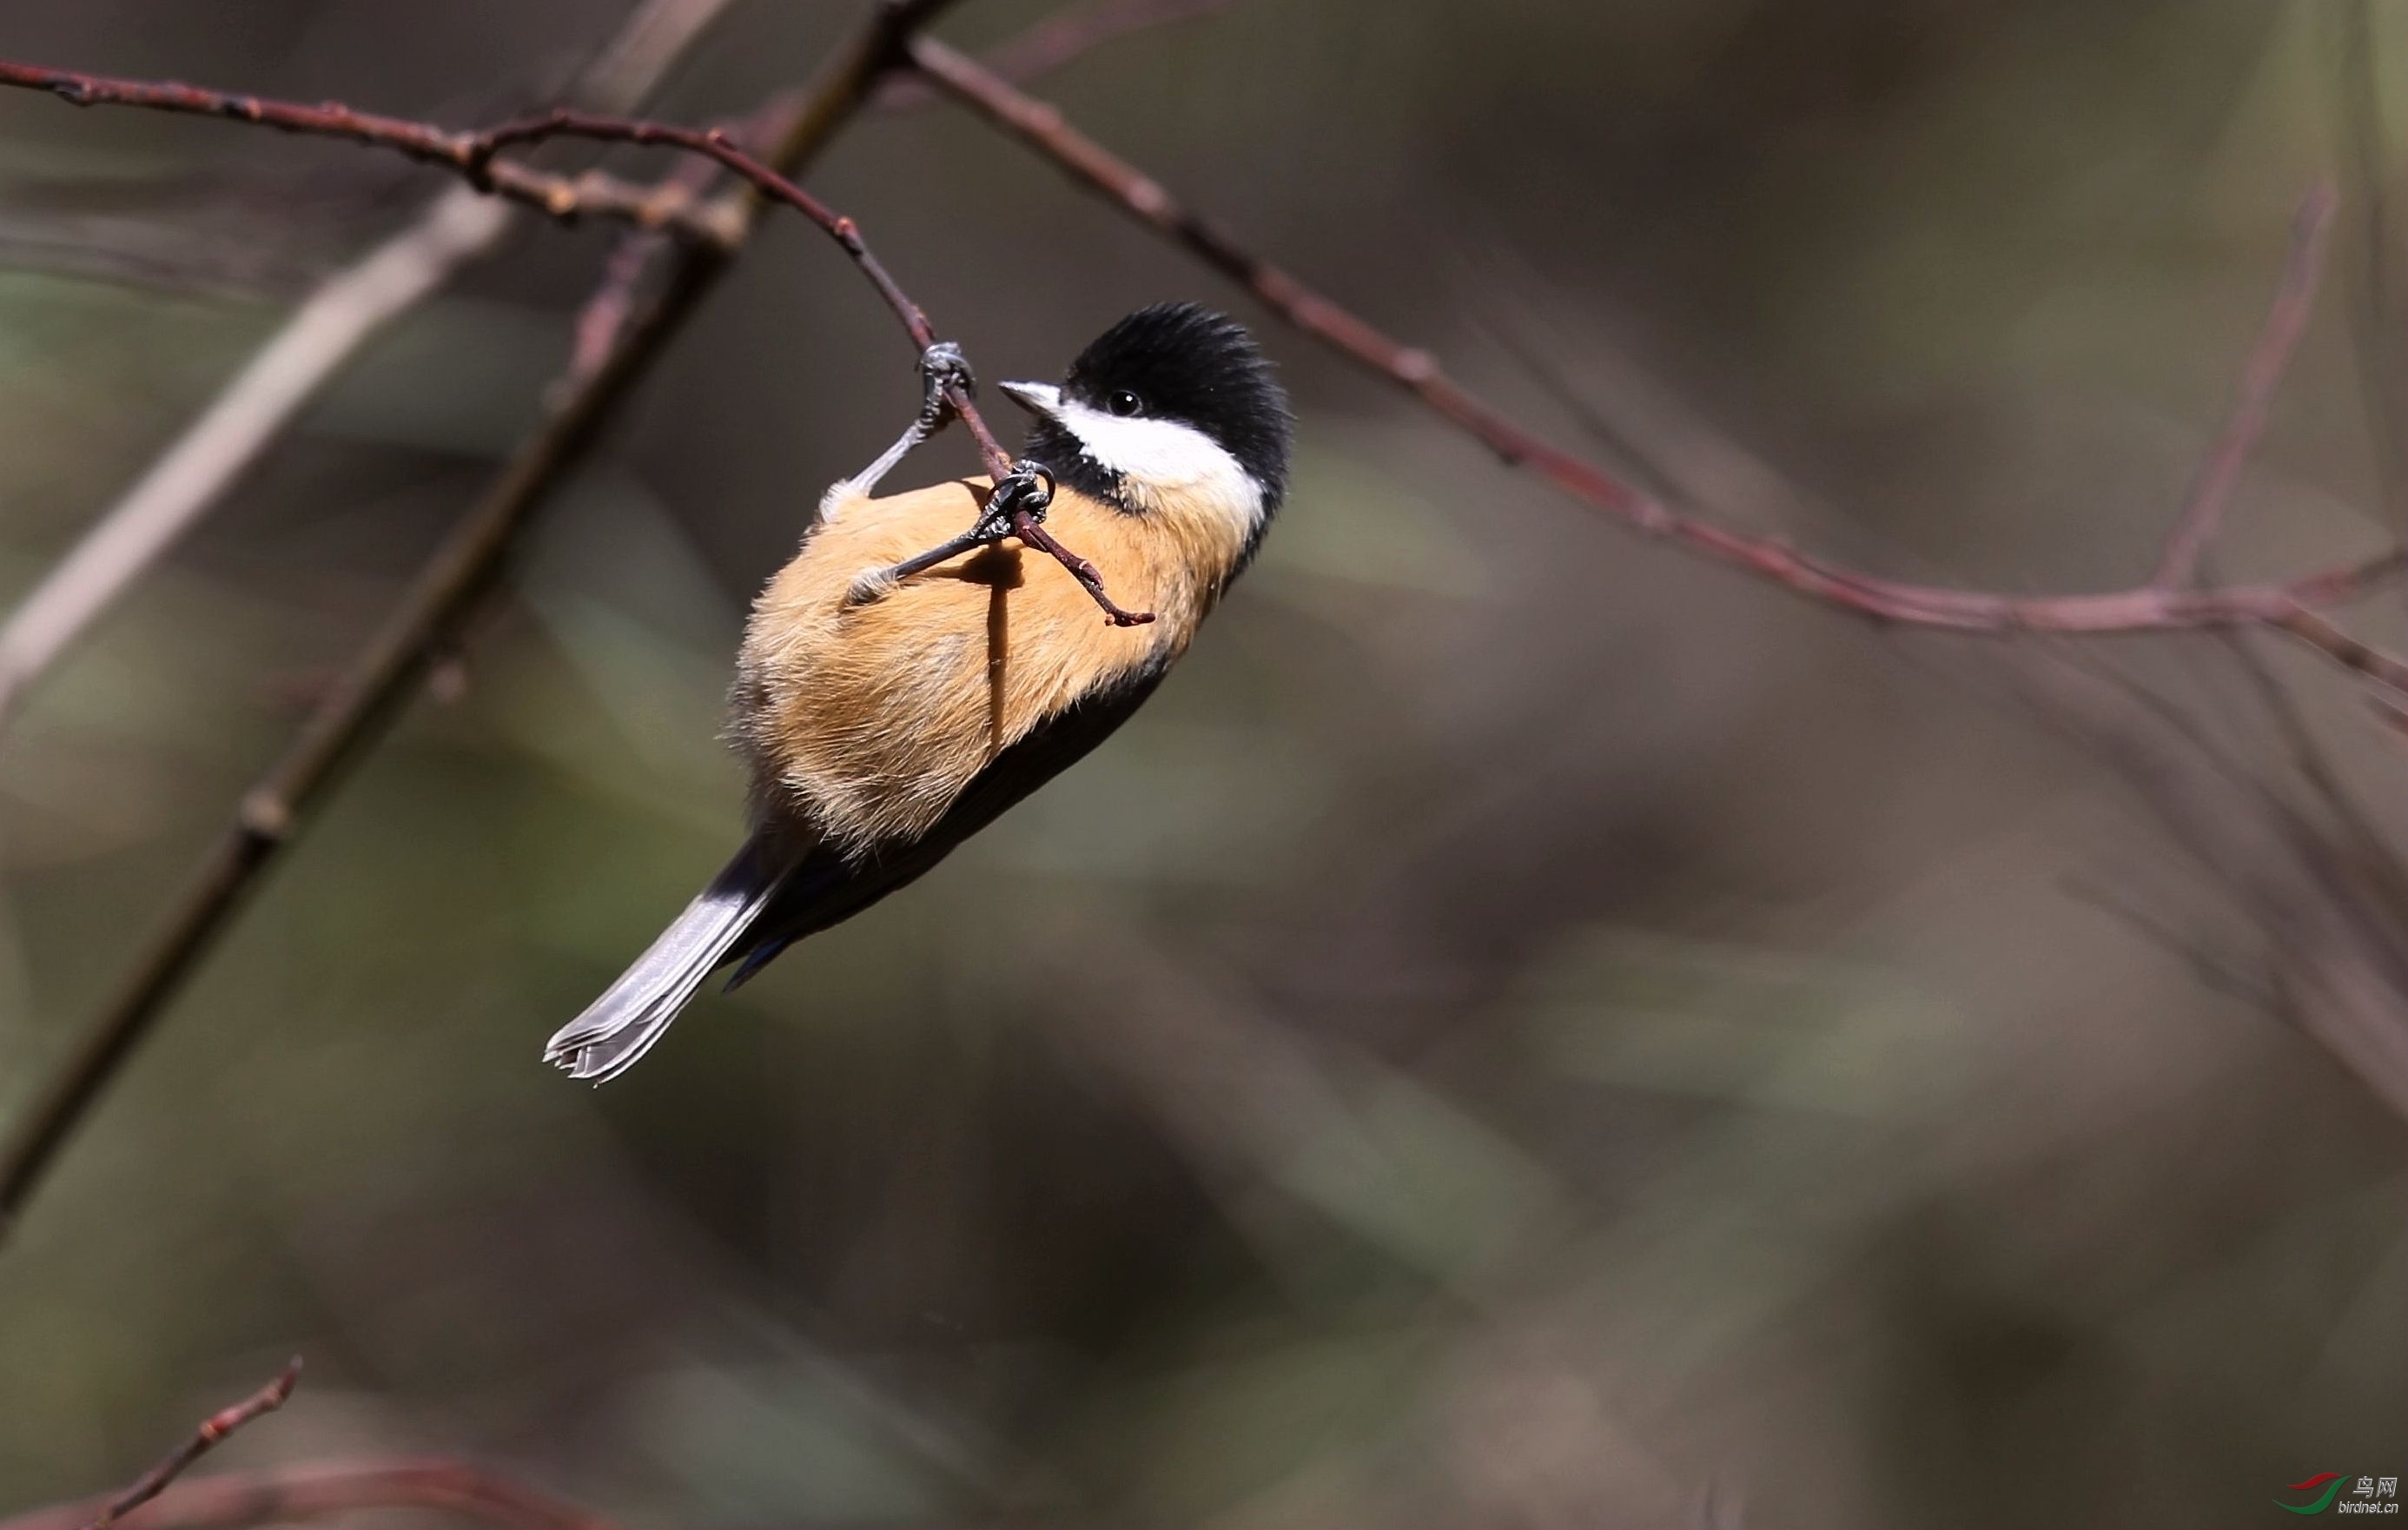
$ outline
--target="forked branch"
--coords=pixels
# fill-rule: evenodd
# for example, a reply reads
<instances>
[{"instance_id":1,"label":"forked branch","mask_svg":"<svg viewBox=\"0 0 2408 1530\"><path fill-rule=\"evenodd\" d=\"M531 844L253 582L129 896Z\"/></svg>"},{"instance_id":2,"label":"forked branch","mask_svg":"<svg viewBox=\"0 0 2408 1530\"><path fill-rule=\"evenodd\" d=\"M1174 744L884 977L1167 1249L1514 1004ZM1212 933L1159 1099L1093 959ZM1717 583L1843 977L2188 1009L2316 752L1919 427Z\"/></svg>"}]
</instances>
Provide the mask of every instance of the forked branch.
<instances>
[{"instance_id":1,"label":"forked branch","mask_svg":"<svg viewBox=\"0 0 2408 1530\"><path fill-rule=\"evenodd\" d=\"M1680 513L1604 469L1553 445L1448 376L1431 354L1395 339L1284 269L1258 256L1220 224L1182 204L1160 183L1068 123L1058 109L1024 93L985 66L933 38L918 36L910 45L910 61L936 85L1114 205L1246 289L1279 316L1347 359L1402 388L1441 419L1475 439L1509 466L1526 468L1566 494L1631 527L1835 609L1885 623L1979 635L2096 635L2256 627L2289 634L2395 693L2408 694L2408 662L2347 636L2323 612L2369 594L2408 568L2408 552L2399 548L2286 580L2189 589L2157 582L2110 592L2029 597L1891 580L1828 562L1776 540L1749 534ZM2278 300L2275 352L2286 350L2312 294L2313 278L2294 276ZM2312 273L2322 236L2320 219L2305 216L2295 246L2293 271ZM2229 489L2200 497L2180 525L2212 532L2214 511Z\"/></svg>"},{"instance_id":2,"label":"forked branch","mask_svg":"<svg viewBox=\"0 0 2408 1530\"><path fill-rule=\"evenodd\" d=\"M230 823L105 1002L70 1041L63 1060L14 1116L0 1149L0 1238L5 1238L65 1142L340 775L396 715L497 576L509 552L549 493L594 440L606 418L660 355L727 267L728 250L683 243L673 250L658 289L619 325L601 354L577 358L546 400L543 420L415 576L397 605L280 755L245 795ZM784 172L807 164L861 109L911 33L939 11L947 0L881 0L838 50L800 102L764 161ZM739 243L753 226L757 198L747 197L733 209Z\"/></svg>"},{"instance_id":3,"label":"forked branch","mask_svg":"<svg viewBox=\"0 0 2408 1530\"><path fill-rule=\"evenodd\" d=\"M2189 583L2201 557L2220 529L2222 518L2262 433L2275 394L2308 320L2322 276L2336 198L2329 185L2318 184L2302 200L2295 219L2292 240L2283 277L2257 344L2244 366L2239 397L2222 430L2201 464L2168 541L2153 583L2172 588Z\"/></svg>"},{"instance_id":4,"label":"forked branch","mask_svg":"<svg viewBox=\"0 0 2408 1530\"><path fill-rule=\"evenodd\" d=\"M515 196L564 217L574 213L528 192L524 178L506 171L503 151L561 137L674 150L710 160L746 182L760 195L800 212L844 251L903 326L917 351L925 352L940 339L927 317L869 248L854 220L835 211L773 167L742 149L729 131L595 114L564 108L476 130L447 130L427 123L358 110L334 100L311 105L166 82L122 79L0 60L0 86L45 90L76 106L120 106L222 118L372 146L456 172L479 189ZM1011 463L964 386L946 384L950 408L973 439L987 472L998 483L1011 471ZM1094 567L1044 532L1030 544L1056 558L1115 624L1125 624L1131 616L1110 599Z\"/></svg>"}]
</instances>

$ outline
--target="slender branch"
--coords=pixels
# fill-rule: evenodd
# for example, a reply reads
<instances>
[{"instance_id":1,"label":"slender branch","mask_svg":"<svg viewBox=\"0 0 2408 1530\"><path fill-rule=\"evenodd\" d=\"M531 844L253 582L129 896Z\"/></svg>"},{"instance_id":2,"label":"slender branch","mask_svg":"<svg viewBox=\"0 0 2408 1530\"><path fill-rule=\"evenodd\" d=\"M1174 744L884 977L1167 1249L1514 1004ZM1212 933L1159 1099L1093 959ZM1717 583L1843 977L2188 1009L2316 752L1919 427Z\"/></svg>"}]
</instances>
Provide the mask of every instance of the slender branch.
<instances>
[{"instance_id":1,"label":"slender branch","mask_svg":"<svg viewBox=\"0 0 2408 1530\"><path fill-rule=\"evenodd\" d=\"M2256 449L2276 391L2311 313L2322 274L2336 198L2329 185L2320 184L2312 189L2300 205L2282 279L2258 339L2244 366L2239 397L2224 426L2197 473L2152 581L2161 588L2186 585L2193 579L2200 559L2219 530L2224 512Z\"/></svg>"},{"instance_id":2,"label":"slender branch","mask_svg":"<svg viewBox=\"0 0 2408 1530\"><path fill-rule=\"evenodd\" d=\"M724 128L698 129L561 108L483 129L450 130L418 121L357 110L338 101L306 104L169 82L132 79L0 60L0 86L45 90L78 107L114 106L221 118L382 149L461 174L479 190L519 197L497 157L502 151L560 137L667 148L704 157L745 180L759 194L798 211L835 240L857 265L920 348L937 343L929 321L868 248L853 220L838 214L774 168L746 152ZM981 425L972 426L992 471L1008 471L1009 461ZM554 210L544 198L521 196L522 200ZM976 417L974 408L963 409L966 420Z\"/></svg>"},{"instance_id":3,"label":"slender branch","mask_svg":"<svg viewBox=\"0 0 2408 1530\"><path fill-rule=\"evenodd\" d=\"M1114 627L1134 627L1152 623L1155 618L1152 612L1134 613L1122 608L1110 599L1100 571L1090 562L1064 546L1029 511L1016 511L1011 517L1012 534L1024 543L1054 557L1079 582Z\"/></svg>"},{"instance_id":4,"label":"slender branch","mask_svg":"<svg viewBox=\"0 0 2408 1530\"><path fill-rule=\"evenodd\" d=\"M1227 8L1232 0L1095 0L1053 13L983 55L984 65L1001 78L1023 83L1052 72L1086 52L1122 36L1201 18ZM912 110L933 103L939 96L925 81L910 75L895 75L881 85L874 105L888 110Z\"/></svg>"},{"instance_id":5,"label":"slender branch","mask_svg":"<svg viewBox=\"0 0 2408 1530\"><path fill-rule=\"evenodd\" d=\"M307 104L202 88L179 82L141 80L0 60L0 86L46 91L72 106L129 108L235 121L306 136L332 137L388 150L421 162L461 171L479 156L480 134L357 109L337 101ZM706 240L724 241L726 229L653 191L601 175L562 175L505 162L484 166L476 179L478 188L564 221L587 216L619 219L651 228L679 224ZM617 108L620 98L596 103Z\"/></svg>"},{"instance_id":6,"label":"slender branch","mask_svg":"<svg viewBox=\"0 0 2408 1530\"><path fill-rule=\"evenodd\" d=\"M666 254L677 231L666 227L629 230L614 247L605 267L604 279L581 309L574 325L571 363L557 386L577 387L604 364L635 314L646 284ZM781 140L801 108L799 92L780 92L734 129L741 144L773 144ZM660 184L661 191L694 201L709 193L720 171L710 160L691 157L681 161Z\"/></svg>"},{"instance_id":7,"label":"slender branch","mask_svg":"<svg viewBox=\"0 0 2408 1530\"><path fill-rule=\"evenodd\" d=\"M288 1400L297 1383L302 1363L297 1356L273 1379L251 1395L202 1420L194 1435L121 1493L108 1499L82 1523L82 1530L107 1530L127 1512L157 1497L186 1470L227 1436L259 1418L280 1407Z\"/></svg>"},{"instance_id":8,"label":"slender branch","mask_svg":"<svg viewBox=\"0 0 2408 1530\"><path fill-rule=\"evenodd\" d=\"M613 1530L609 1523L576 1507L463 1462L437 1458L325 1463L222 1474L176 1484L160 1496L141 1516L142 1530L236 1530L389 1509L420 1509L460 1515L510 1530ZM0 1530L83 1530L98 1506L71 1503L0 1520Z\"/></svg>"},{"instance_id":9,"label":"slender branch","mask_svg":"<svg viewBox=\"0 0 2408 1530\"><path fill-rule=\"evenodd\" d=\"M496 481L418 573L398 606L275 763L244 798L232 826L196 869L192 881L117 989L79 1033L65 1061L17 1119L0 1150L0 1237L4 1237L67 1138L239 910L264 872L301 829L347 765L381 734L471 613L550 489L580 455L608 414L663 352L727 266L727 251L681 245L662 290L621 333L617 348L587 375L552 392L544 420L515 452ZM805 94L801 110L766 162L781 173L793 173L814 157L863 106L879 78L900 59L904 42L951 0L881 0ZM734 206L738 235L749 234L762 203L749 191Z\"/></svg>"},{"instance_id":10,"label":"slender branch","mask_svg":"<svg viewBox=\"0 0 2408 1530\"><path fill-rule=\"evenodd\" d=\"M2384 51L2378 22L2379 0L2338 0L2313 12L2325 25L2332 79L2328 91L2353 224L2344 264L2352 303L2347 329L2360 377L2359 399L2393 522L2408 536L2408 310L2402 310L2397 166L2386 123Z\"/></svg>"},{"instance_id":11,"label":"slender branch","mask_svg":"<svg viewBox=\"0 0 2408 1530\"><path fill-rule=\"evenodd\" d=\"M1994 637L2028 633L2106 634L2257 626L2292 634L2387 686L2408 687L2408 664L2349 640L2314 612L2359 599L2408 569L2408 550L2398 549L2284 581L2184 590L2147 585L2100 593L2028 597L1888 580L1827 562L1773 539L1754 536L1686 516L1596 465L1552 445L1447 376L1430 353L1405 345L1249 250L1223 227L1179 203L1162 185L1068 123L1057 109L1021 92L981 65L933 38L917 37L909 48L912 63L941 89L1101 195L1246 289L1282 318L1349 360L1398 385L1511 466L1528 469L1566 494L1644 533L1825 605L1881 622Z\"/></svg>"},{"instance_id":12,"label":"slender branch","mask_svg":"<svg viewBox=\"0 0 2408 1530\"><path fill-rule=\"evenodd\" d=\"M30 686L152 566L222 500L225 493L367 340L436 291L461 265L494 246L510 221L505 205L460 187L440 195L411 225L318 288L171 446L48 572L0 626L0 730L8 726Z\"/></svg>"},{"instance_id":13,"label":"slender branch","mask_svg":"<svg viewBox=\"0 0 2408 1530\"><path fill-rule=\"evenodd\" d=\"M0 219L0 266L57 270L113 282L177 290L252 294L295 285L312 272L289 261L266 269L263 251L246 246L236 256L196 249L189 233L149 215L138 218L79 217L34 209ZM639 230L724 247L730 238L724 207L701 199L692 187L708 181L680 174L648 185L594 168L562 175L504 161L493 167L506 195L565 221L587 218L628 223ZM1192 20L1226 8L1231 0L1094 0L1051 15L983 55L992 68L1015 82L1026 82L1124 36ZM581 97L590 105L634 104L622 86L636 66L664 45L666 26L640 25L641 16L624 31L614 53L595 60L583 73L595 85ZM938 94L915 75L891 75L870 102L880 111L910 112L936 102Z\"/></svg>"},{"instance_id":14,"label":"slender branch","mask_svg":"<svg viewBox=\"0 0 2408 1530\"><path fill-rule=\"evenodd\" d=\"M603 115L565 107L478 130L452 131L401 118L360 111L336 101L311 105L209 90L182 83L136 80L0 61L0 85L48 90L77 106L109 105L221 117L377 147L456 171L477 187L516 195L499 181L502 151L563 137L669 149L704 157L745 180L756 195L794 209L829 236L855 264L922 352L938 343L939 336L924 312L870 250L854 219L838 213L774 168L744 151L725 128L702 129ZM1000 482L1012 465L965 387L948 382L944 397L973 440L990 476ZM1130 615L1110 600L1094 568L1047 534L1037 545L1054 556L1116 624L1126 625Z\"/></svg>"},{"instance_id":15,"label":"slender branch","mask_svg":"<svg viewBox=\"0 0 2408 1530\"><path fill-rule=\"evenodd\" d=\"M2263 625L2295 638L2324 654L2334 662L2398 694L2408 695L2408 660L2358 640L2326 616L2303 604L2295 604L2289 611L2263 619Z\"/></svg>"},{"instance_id":16,"label":"slender branch","mask_svg":"<svg viewBox=\"0 0 2408 1530\"><path fill-rule=\"evenodd\" d=\"M583 384L606 365L637 310L644 282L658 257L660 235L630 231L615 245L606 264L603 279L580 309L573 325L570 363L557 384L570 391Z\"/></svg>"},{"instance_id":17,"label":"slender branch","mask_svg":"<svg viewBox=\"0 0 2408 1530\"><path fill-rule=\"evenodd\" d=\"M707 158L744 180L761 195L797 210L838 243L877 291L919 350L935 345L939 339L922 308L909 296L869 248L853 219L838 213L773 168L746 152L724 128L696 129L658 123L610 118L562 108L469 135L471 145L457 167L474 181L488 176L497 154L505 149L565 137L604 142L670 148ZM965 389L949 389L949 398L977 440L990 472L1008 472L1010 462L979 416Z\"/></svg>"},{"instance_id":18,"label":"slender branch","mask_svg":"<svg viewBox=\"0 0 2408 1530\"><path fill-rule=\"evenodd\" d=\"M198 523L361 348L445 283L461 267L496 247L511 223L506 204L455 187L434 199L411 224L323 282L179 438L88 531L0 624L0 731L5 731L30 686ZM609 108L634 107L724 8L729 0L648 0L571 88L572 97ZM654 192L627 204L666 210L684 204ZM605 194L600 181L580 192L571 184L571 199Z\"/></svg>"}]
</instances>

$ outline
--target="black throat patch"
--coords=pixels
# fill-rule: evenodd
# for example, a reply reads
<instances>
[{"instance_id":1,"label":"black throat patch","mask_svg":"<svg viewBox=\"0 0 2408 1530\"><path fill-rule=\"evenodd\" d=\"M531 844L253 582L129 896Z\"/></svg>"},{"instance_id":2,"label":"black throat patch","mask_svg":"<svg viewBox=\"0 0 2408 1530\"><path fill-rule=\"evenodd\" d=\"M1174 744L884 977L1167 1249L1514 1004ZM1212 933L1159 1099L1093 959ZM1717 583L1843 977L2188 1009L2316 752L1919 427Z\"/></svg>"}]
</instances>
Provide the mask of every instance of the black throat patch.
<instances>
[{"instance_id":1,"label":"black throat patch","mask_svg":"<svg viewBox=\"0 0 2408 1530\"><path fill-rule=\"evenodd\" d=\"M1194 428L1227 453L1262 489L1266 522L1284 499L1293 423L1286 398L1267 359L1242 325L1191 303L1168 303L1139 310L1112 325L1079 354L1060 385L1060 398L1101 414L1168 421ZM1133 508L1120 474L1087 456L1077 436L1054 419L1039 419L1027 437L1027 455L1054 472L1061 483L1126 512Z\"/></svg>"},{"instance_id":2,"label":"black throat patch","mask_svg":"<svg viewBox=\"0 0 2408 1530\"><path fill-rule=\"evenodd\" d=\"M1077 436L1056 421L1043 418L1033 425L1027 436L1023 455L1050 471L1062 486L1129 514L1136 511L1126 497L1123 475L1088 456Z\"/></svg>"}]
</instances>

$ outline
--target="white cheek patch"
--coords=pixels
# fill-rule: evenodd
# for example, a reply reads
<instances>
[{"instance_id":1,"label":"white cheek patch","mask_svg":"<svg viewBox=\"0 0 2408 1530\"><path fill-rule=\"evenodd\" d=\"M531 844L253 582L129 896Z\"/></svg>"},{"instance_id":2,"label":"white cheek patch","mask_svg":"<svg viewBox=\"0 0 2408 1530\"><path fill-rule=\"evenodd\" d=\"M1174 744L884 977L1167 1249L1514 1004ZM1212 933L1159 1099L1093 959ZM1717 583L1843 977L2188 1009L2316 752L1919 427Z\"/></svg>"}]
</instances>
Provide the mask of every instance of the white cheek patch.
<instances>
[{"instance_id":1,"label":"white cheek patch","mask_svg":"<svg viewBox=\"0 0 2408 1530\"><path fill-rule=\"evenodd\" d=\"M1197 428L1172 421L1117 416L1073 402L1062 402L1054 417L1081 441L1086 455L1102 467L1122 475L1131 498L1141 507L1155 492L1173 492L1228 515L1242 537L1251 537L1263 517L1265 491L1230 453Z\"/></svg>"}]
</instances>

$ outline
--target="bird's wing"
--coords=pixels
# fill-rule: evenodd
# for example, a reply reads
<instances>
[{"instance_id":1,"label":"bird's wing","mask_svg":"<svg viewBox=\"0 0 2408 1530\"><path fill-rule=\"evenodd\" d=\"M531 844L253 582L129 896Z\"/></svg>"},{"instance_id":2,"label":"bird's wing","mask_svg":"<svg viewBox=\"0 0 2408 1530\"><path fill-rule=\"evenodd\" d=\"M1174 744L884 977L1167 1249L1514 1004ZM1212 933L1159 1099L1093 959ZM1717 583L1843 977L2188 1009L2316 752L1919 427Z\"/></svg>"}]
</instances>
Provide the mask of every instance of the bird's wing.
<instances>
[{"instance_id":1,"label":"bird's wing","mask_svg":"<svg viewBox=\"0 0 2408 1530\"><path fill-rule=\"evenodd\" d=\"M765 911L753 921L743 944L727 954L741 962L725 986L731 990L747 981L788 945L842 921L925 873L954 848L1098 745L1137 710L1159 684L1168 666L1165 661L1140 667L1110 687L1080 700L1006 748L968 784L938 823L921 839L853 859L828 847L816 848L793 868Z\"/></svg>"}]
</instances>

